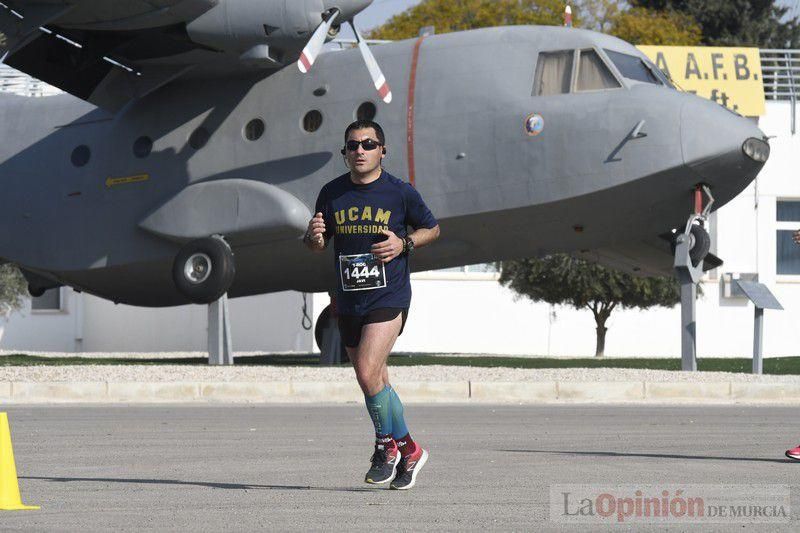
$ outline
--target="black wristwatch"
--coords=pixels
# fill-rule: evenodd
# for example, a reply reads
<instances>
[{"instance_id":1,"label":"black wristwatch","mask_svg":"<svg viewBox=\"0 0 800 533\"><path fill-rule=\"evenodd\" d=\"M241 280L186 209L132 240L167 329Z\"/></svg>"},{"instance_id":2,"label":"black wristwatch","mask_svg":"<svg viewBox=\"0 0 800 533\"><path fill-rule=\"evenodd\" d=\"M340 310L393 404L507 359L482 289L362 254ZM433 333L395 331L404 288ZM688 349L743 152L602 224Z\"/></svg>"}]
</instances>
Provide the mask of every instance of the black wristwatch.
<instances>
[{"instance_id":1,"label":"black wristwatch","mask_svg":"<svg viewBox=\"0 0 800 533\"><path fill-rule=\"evenodd\" d=\"M410 255L413 253L414 249L414 243L412 239L408 236L407 236L402 240L404 240L403 251L406 255Z\"/></svg>"}]
</instances>

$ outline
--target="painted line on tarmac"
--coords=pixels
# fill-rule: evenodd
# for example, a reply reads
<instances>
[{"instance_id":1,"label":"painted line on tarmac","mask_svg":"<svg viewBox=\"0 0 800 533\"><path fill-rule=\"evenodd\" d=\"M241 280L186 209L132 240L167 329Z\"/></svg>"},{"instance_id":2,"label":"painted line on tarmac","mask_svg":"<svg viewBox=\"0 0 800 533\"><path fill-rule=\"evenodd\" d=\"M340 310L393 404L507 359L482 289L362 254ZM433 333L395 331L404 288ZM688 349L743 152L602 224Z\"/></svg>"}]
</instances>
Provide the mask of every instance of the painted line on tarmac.
<instances>
[{"instance_id":1,"label":"painted line on tarmac","mask_svg":"<svg viewBox=\"0 0 800 533\"><path fill-rule=\"evenodd\" d=\"M599 381L519 381L509 382L487 381L408 381L394 384L405 403L460 402L509 403L539 404L544 403L733 403L767 403L790 404L800 403L800 383L696 382ZM173 402L270 403L328 402L332 403L363 402L363 395L355 382L290 381L275 382L0 382L0 401L11 403L155 403Z\"/></svg>"}]
</instances>

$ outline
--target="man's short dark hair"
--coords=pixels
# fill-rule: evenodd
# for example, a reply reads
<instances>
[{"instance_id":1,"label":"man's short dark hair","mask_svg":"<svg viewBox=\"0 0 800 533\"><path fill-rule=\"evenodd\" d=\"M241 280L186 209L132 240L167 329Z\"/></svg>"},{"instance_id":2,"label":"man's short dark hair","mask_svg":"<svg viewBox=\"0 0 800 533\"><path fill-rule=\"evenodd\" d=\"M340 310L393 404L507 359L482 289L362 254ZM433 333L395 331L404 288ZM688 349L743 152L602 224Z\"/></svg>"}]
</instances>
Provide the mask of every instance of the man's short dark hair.
<instances>
[{"instance_id":1,"label":"man's short dark hair","mask_svg":"<svg viewBox=\"0 0 800 533\"><path fill-rule=\"evenodd\" d=\"M345 131L345 142L346 142L351 132L355 130L373 128L378 138L377 140L383 145L385 145L385 135L383 129L378 123L371 120L361 119L363 120L358 120L350 124Z\"/></svg>"}]
</instances>

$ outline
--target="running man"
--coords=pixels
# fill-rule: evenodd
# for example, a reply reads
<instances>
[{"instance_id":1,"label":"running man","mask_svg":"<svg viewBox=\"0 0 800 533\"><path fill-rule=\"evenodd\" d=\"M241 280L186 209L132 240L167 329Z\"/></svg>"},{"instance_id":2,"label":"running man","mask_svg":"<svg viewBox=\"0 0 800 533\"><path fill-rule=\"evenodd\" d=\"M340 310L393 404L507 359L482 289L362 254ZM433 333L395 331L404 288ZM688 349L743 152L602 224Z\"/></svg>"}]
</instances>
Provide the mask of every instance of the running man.
<instances>
[{"instance_id":1,"label":"running man","mask_svg":"<svg viewBox=\"0 0 800 533\"><path fill-rule=\"evenodd\" d=\"M337 279L336 305L340 332L365 400L376 434L375 447L365 481L372 484L390 483L390 489L409 489L414 486L417 475L427 460L429 453L413 440L404 420L402 402L389 382L387 360L397 337L402 333L408 314L411 298L409 258L413 251L434 241L440 234L438 223L413 186L391 175L382 168L382 161L386 154L385 134L376 122L362 120L349 125L345 133L344 159L350 171L325 185L320 192L304 241L311 250L321 252L333 238Z\"/></svg>"}]
</instances>

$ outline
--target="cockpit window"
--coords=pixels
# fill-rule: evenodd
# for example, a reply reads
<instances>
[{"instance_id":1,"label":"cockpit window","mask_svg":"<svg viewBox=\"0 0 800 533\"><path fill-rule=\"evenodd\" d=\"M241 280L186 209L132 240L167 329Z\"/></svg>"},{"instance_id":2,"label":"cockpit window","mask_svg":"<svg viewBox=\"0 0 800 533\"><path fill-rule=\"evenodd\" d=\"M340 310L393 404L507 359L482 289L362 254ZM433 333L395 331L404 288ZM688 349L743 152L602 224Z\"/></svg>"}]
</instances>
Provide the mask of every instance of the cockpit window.
<instances>
[{"instance_id":1,"label":"cockpit window","mask_svg":"<svg viewBox=\"0 0 800 533\"><path fill-rule=\"evenodd\" d=\"M637 81L660 85L662 82L644 62L638 57L605 49L606 53L619 70L623 77Z\"/></svg>"},{"instance_id":2,"label":"cockpit window","mask_svg":"<svg viewBox=\"0 0 800 533\"><path fill-rule=\"evenodd\" d=\"M533 94L535 96L543 96L559 94L565 94L570 92L574 50L568 50L567 51L547 52L543 52L539 54L536 71Z\"/></svg>"},{"instance_id":3,"label":"cockpit window","mask_svg":"<svg viewBox=\"0 0 800 533\"><path fill-rule=\"evenodd\" d=\"M594 50L582 50L580 52L576 85L576 91L586 91L618 88L621 86L608 67Z\"/></svg>"},{"instance_id":4,"label":"cockpit window","mask_svg":"<svg viewBox=\"0 0 800 533\"><path fill-rule=\"evenodd\" d=\"M658 67L651 61L649 59L645 59L644 62L661 82L663 84L672 89L676 89L674 84L668 75Z\"/></svg>"}]
</instances>

